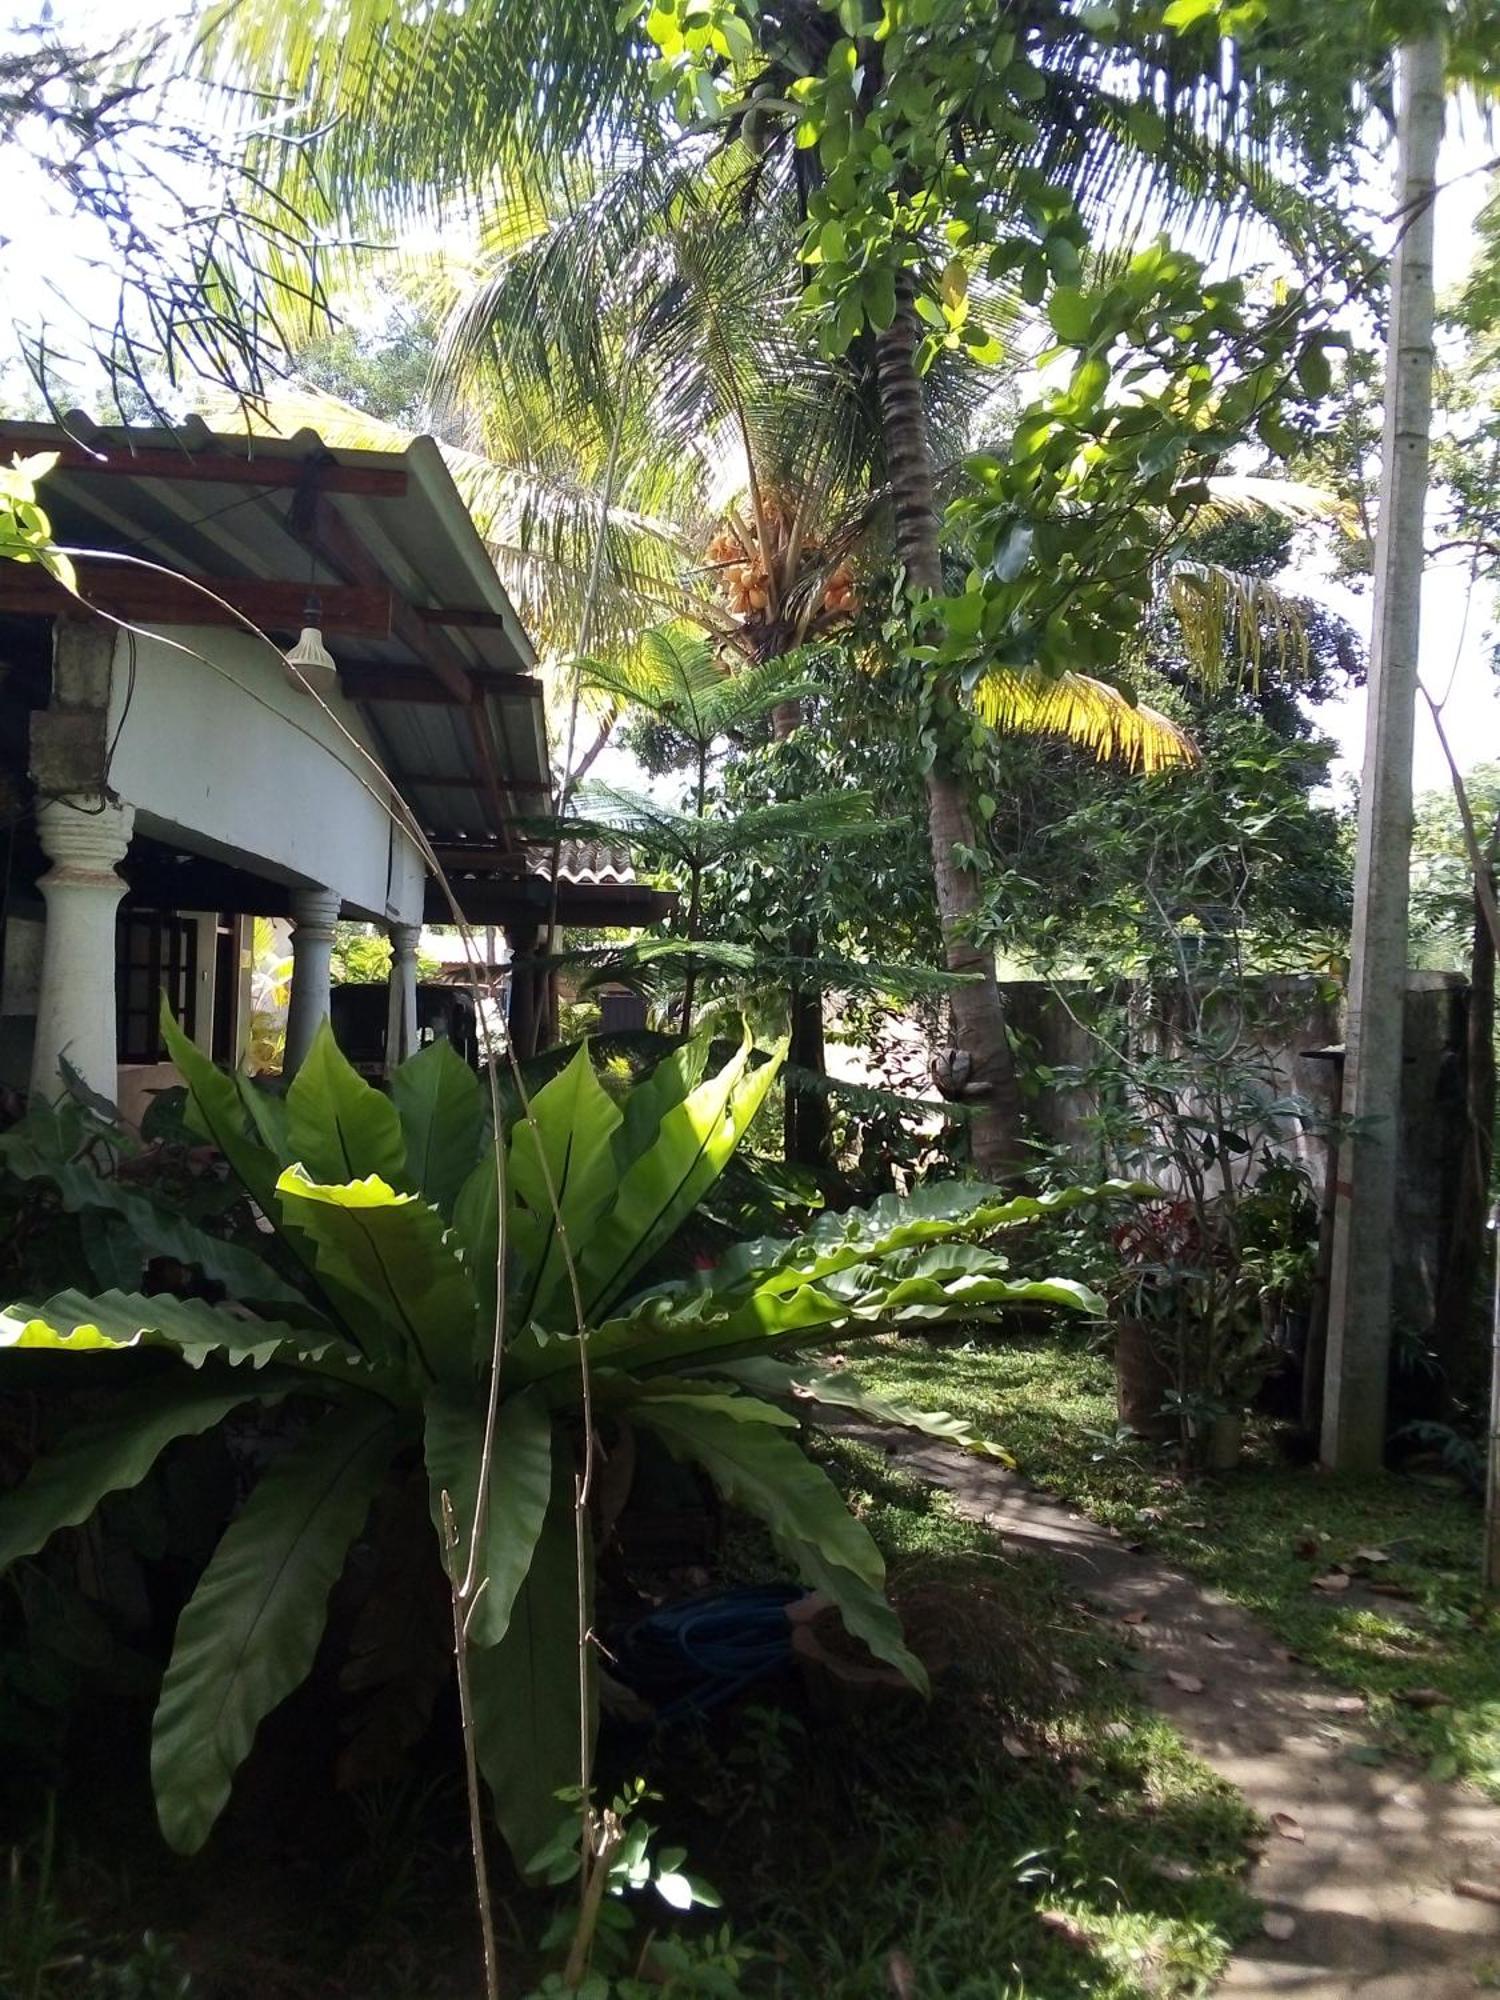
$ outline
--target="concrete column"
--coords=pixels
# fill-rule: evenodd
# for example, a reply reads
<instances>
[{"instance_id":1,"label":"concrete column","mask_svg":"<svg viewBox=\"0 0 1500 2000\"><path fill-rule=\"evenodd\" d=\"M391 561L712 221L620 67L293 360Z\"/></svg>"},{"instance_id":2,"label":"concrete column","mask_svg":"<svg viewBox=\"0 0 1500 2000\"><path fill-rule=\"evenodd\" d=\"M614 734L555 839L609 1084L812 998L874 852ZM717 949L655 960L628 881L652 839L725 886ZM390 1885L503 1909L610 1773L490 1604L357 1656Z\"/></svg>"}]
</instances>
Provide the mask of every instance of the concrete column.
<instances>
[{"instance_id":1,"label":"concrete column","mask_svg":"<svg viewBox=\"0 0 1500 2000\"><path fill-rule=\"evenodd\" d=\"M38 809L37 820L42 847L52 865L39 881L47 911L30 1087L33 1099L54 1101L64 1093L60 1062L64 1057L89 1088L114 1104L118 1095L115 950L117 908L127 885L114 870L127 853L135 809L96 795L75 794L48 801Z\"/></svg>"},{"instance_id":2,"label":"concrete column","mask_svg":"<svg viewBox=\"0 0 1500 2000\"><path fill-rule=\"evenodd\" d=\"M389 1006L386 1045L386 1068L388 1072L416 1051L418 1039L417 998L417 962L421 925L392 923L387 926L392 946L392 960L389 978Z\"/></svg>"},{"instance_id":3,"label":"concrete column","mask_svg":"<svg viewBox=\"0 0 1500 2000\"><path fill-rule=\"evenodd\" d=\"M282 1074L287 1080L294 1076L311 1047L319 1025L330 1016L331 956L341 901L335 892L322 888L295 890L291 896L293 966Z\"/></svg>"}]
</instances>

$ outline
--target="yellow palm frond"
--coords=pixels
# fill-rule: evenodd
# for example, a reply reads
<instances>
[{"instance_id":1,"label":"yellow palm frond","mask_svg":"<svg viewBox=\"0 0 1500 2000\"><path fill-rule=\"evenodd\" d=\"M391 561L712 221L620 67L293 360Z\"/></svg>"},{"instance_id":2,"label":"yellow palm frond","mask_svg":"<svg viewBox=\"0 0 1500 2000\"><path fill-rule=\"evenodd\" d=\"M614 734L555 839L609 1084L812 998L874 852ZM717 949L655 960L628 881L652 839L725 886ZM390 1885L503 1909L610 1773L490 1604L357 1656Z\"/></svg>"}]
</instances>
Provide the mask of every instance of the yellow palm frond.
<instances>
[{"instance_id":1,"label":"yellow palm frond","mask_svg":"<svg viewBox=\"0 0 1500 2000\"><path fill-rule=\"evenodd\" d=\"M1304 605L1280 591L1272 581L1210 563L1179 561L1167 578L1170 602L1181 629L1186 652L1203 685L1211 690L1225 684L1227 659L1232 658L1255 683L1268 650L1274 654L1282 670L1293 664L1305 675L1311 659Z\"/></svg>"},{"instance_id":2,"label":"yellow palm frond","mask_svg":"<svg viewBox=\"0 0 1500 2000\"><path fill-rule=\"evenodd\" d=\"M1119 689L1084 674L1069 672L1050 678L1033 670L994 667L976 686L973 697L980 716L996 730L1007 734L1060 736L1091 752L1101 760L1116 761L1149 774L1198 762L1198 752L1190 737L1165 714L1146 706L1133 704Z\"/></svg>"}]
</instances>

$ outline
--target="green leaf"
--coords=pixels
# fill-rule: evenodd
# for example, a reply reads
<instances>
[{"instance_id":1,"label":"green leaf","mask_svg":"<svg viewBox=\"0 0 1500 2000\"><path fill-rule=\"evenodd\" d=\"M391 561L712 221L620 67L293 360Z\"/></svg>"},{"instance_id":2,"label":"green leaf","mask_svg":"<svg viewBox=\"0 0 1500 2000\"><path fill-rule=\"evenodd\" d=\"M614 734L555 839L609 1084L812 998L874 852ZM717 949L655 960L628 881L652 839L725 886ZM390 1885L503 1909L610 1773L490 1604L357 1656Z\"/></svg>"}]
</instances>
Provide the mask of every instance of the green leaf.
<instances>
[{"instance_id":1,"label":"green leaf","mask_svg":"<svg viewBox=\"0 0 1500 2000\"><path fill-rule=\"evenodd\" d=\"M556 1795L585 1781L580 1765L582 1739L591 1748L597 1725L597 1690L591 1648L583 1655L587 1706L586 1730L580 1726L579 1583L572 1469L561 1452L554 1456L551 1496L542 1530L503 1639L496 1645L471 1649L469 1663L479 1764L492 1794L497 1821L518 1866L525 1870L557 1829L567 1810ZM583 1578L584 1616L592 1618L592 1574ZM583 1536L583 1557L589 1562L588 1535Z\"/></svg>"},{"instance_id":2,"label":"green leaf","mask_svg":"<svg viewBox=\"0 0 1500 2000\"><path fill-rule=\"evenodd\" d=\"M166 1841L179 1852L194 1853L208 1836L264 1716L299 1685L311 1668L324 1627L328 1596L387 1472L403 1430L388 1409L335 1410L307 1433L267 1470L222 1540L180 1618L154 1721L151 1766L159 1819Z\"/></svg>"},{"instance_id":3,"label":"green leaf","mask_svg":"<svg viewBox=\"0 0 1500 2000\"><path fill-rule=\"evenodd\" d=\"M624 1172L613 1205L606 1211L590 1242L578 1247L585 1309L591 1317L621 1295L631 1278L671 1237L717 1179L759 1109L781 1066L785 1044L755 1070L749 1069L752 1044L747 1031L738 1055L721 1071L663 1114L653 1143Z\"/></svg>"},{"instance_id":4,"label":"green leaf","mask_svg":"<svg viewBox=\"0 0 1500 2000\"><path fill-rule=\"evenodd\" d=\"M1217 17L1222 0L1171 0L1162 17L1163 25L1180 31L1190 28L1206 18Z\"/></svg>"},{"instance_id":5,"label":"green leaf","mask_svg":"<svg viewBox=\"0 0 1500 2000\"><path fill-rule=\"evenodd\" d=\"M286 1095L287 1139L292 1157L313 1181L329 1186L375 1176L393 1184L404 1181L407 1147L400 1117L392 1101L361 1078L341 1054L328 1021L322 1021L312 1044Z\"/></svg>"},{"instance_id":6,"label":"green leaf","mask_svg":"<svg viewBox=\"0 0 1500 2000\"><path fill-rule=\"evenodd\" d=\"M623 1118L620 1109L598 1081L585 1040L565 1068L530 1100L531 1117L518 1119L512 1130L507 1164L509 1240L516 1322L571 1322L573 1315L566 1256L580 1264L600 1218L619 1187L612 1145Z\"/></svg>"},{"instance_id":7,"label":"green leaf","mask_svg":"<svg viewBox=\"0 0 1500 2000\"><path fill-rule=\"evenodd\" d=\"M102 1209L120 1217L128 1226L132 1269L120 1271L128 1282L139 1282L148 1260L159 1255L200 1270L206 1278L221 1283L237 1302L308 1307L303 1294L275 1271L262 1255L217 1237L129 1188L115 1176L103 1175L81 1162L50 1162L29 1145L9 1145L0 1138L0 1151L7 1166L21 1179L43 1178L56 1185L68 1213Z\"/></svg>"},{"instance_id":8,"label":"green leaf","mask_svg":"<svg viewBox=\"0 0 1500 2000\"><path fill-rule=\"evenodd\" d=\"M405 1180L446 1216L451 1217L460 1191L474 1168L484 1124L484 1100L481 1082L443 1035L399 1065L390 1076L390 1093L405 1137Z\"/></svg>"},{"instance_id":9,"label":"green leaf","mask_svg":"<svg viewBox=\"0 0 1500 2000\"><path fill-rule=\"evenodd\" d=\"M471 1386L477 1376L476 1296L467 1274L447 1241L440 1213L415 1195L398 1193L375 1175L338 1186L313 1183L298 1166L281 1175L276 1190L315 1245L319 1269L370 1304L389 1338L382 1343L367 1338L366 1349L377 1362L399 1355L419 1379Z\"/></svg>"},{"instance_id":10,"label":"green leaf","mask_svg":"<svg viewBox=\"0 0 1500 2000\"><path fill-rule=\"evenodd\" d=\"M470 1638L476 1646L491 1646L503 1639L542 1530L552 1486L553 1440L551 1414L538 1398L522 1395L504 1398L497 1414L480 1575L485 1580L469 1625ZM485 1415L482 1403L437 1396L428 1399L425 1410L425 1451L434 1526L443 1547L442 1491L450 1493L459 1537L457 1581L466 1577L484 1442Z\"/></svg>"},{"instance_id":11,"label":"green leaf","mask_svg":"<svg viewBox=\"0 0 1500 2000\"><path fill-rule=\"evenodd\" d=\"M484 1327L488 1328L493 1322L497 1288L500 1242L500 1217L497 1160L493 1149L488 1149L467 1178L454 1205L453 1232L465 1268L474 1287Z\"/></svg>"},{"instance_id":12,"label":"green leaf","mask_svg":"<svg viewBox=\"0 0 1500 2000\"><path fill-rule=\"evenodd\" d=\"M263 1145L283 1167L291 1162L288 1135L288 1114L284 1095L262 1087L243 1071L235 1070L233 1079L248 1120Z\"/></svg>"},{"instance_id":13,"label":"green leaf","mask_svg":"<svg viewBox=\"0 0 1500 2000\"><path fill-rule=\"evenodd\" d=\"M723 1374L759 1393L786 1397L804 1411L809 1403L854 1410L876 1423L914 1430L966 1449L977 1449L981 1443L967 1421L944 1411L928 1411L887 1398L864 1387L853 1374L843 1370L815 1372L766 1357L749 1357L724 1365Z\"/></svg>"},{"instance_id":14,"label":"green leaf","mask_svg":"<svg viewBox=\"0 0 1500 2000\"><path fill-rule=\"evenodd\" d=\"M275 1218L274 1188L279 1165L274 1155L251 1136L236 1081L218 1069L179 1028L164 1000L159 1026L170 1058L184 1078L189 1091L191 1120L223 1155L250 1195L267 1215Z\"/></svg>"},{"instance_id":15,"label":"green leaf","mask_svg":"<svg viewBox=\"0 0 1500 2000\"><path fill-rule=\"evenodd\" d=\"M1075 286L1059 285L1053 291L1047 305L1048 318L1059 339L1068 345L1081 345L1090 338L1094 321L1094 308L1089 298Z\"/></svg>"},{"instance_id":16,"label":"green leaf","mask_svg":"<svg viewBox=\"0 0 1500 2000\"><path fill-rule=\"evenodd\" d=\"M646 1078L636 1084L626 1097L621 1124L615 1139L616 1166L620 1175L654 1143L663 1119L671 1109L683 1102L702 1080L710 1049L710 1037L706 1033L696 1036L659 1062Z\"/></svg>"},{"instance_id":17,"label":"green leaf","mask_svg":"<svg viewBox=\"0 0 1500 2000\"><path fill-rule=\"evenodd\" d=\"M35 1465L20 1486L0 1498L0 1572L18 1559L36 1553L57 1530L82 1524L108 1494L137 1486L164 1449L177 1439L207 1432L232 1410L249 1401L274 1399L295 1384L294 1377L227 1385L221 1380L155 1381L112 1397L107 1419L75 1433Z\"/></svg>"},{"instance_id":18,"label":"green leaf","mask_svg":"<svg viewBox=\"0 0 1500 2000\"><path fill-rule=\"evenodd\" d=\"M254 1318L229 1313L200 1301L111 1290L92 1296L74 1290L58 1294L40 1304L12 1304L0 1318L0 1350L50 1347L67 1349L153 1347L171 1348L194 1369L213 1359L260 1368L275 1361L365 1387L379 1388L380 1381L342 1336L330 1330L302 1328L283 1321Z\"/></svg>"},{"instance_id":19,"label":"green leaf","mask_svg":"<svg viewBox=\"0 0 1500 2000\"><path fill-rule=\"evenodd\" d=\"M768 1424L736 1422L707 1401L644 1399L630 1406L637 1421L660 1436L674 1456L699 1464L727 1499L762 1518L777 1545L812 1588L826 1591L837 1605L846 1628L918 1687L926 1689L926 1671L905 1646L898 1620L883 1596L884 1562L871 1536L849 1511L838 1489L793 1440Z\"/></svg>"}]
</instances>

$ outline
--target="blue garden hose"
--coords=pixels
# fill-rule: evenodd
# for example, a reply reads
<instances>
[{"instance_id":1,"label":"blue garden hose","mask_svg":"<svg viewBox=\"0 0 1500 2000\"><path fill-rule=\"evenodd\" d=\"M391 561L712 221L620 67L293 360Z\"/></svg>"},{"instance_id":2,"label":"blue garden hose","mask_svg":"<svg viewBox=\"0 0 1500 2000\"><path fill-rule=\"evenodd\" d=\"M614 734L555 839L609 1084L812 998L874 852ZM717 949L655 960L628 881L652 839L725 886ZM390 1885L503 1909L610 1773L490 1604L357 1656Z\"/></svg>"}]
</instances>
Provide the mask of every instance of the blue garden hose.
<instances>
[{"instance_id":1,"label":"blue garden hose","mask_svg":"<svg viewBox=\"0 0 1500 2000\"><path fill-rule=\"evenodd\" d=\"M707 1713L758 1680L784 1669L792 1660L792 1634L785 1610L806 1593L794 1585L774 1584L725 1591L653 1610L630 1625L614 1649L614 1674L637 1694L652 1703L657 1721L670 1720L687 1713Z\"/></svg>"}]
</instances>

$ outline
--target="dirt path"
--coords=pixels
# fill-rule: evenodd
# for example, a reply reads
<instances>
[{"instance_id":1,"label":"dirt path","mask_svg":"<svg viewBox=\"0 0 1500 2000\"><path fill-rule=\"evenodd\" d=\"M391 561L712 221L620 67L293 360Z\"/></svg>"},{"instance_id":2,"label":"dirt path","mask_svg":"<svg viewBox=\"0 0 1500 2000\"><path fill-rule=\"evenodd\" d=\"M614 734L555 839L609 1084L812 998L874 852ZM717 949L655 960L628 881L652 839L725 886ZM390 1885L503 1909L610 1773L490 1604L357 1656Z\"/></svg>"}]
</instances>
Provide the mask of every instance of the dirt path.
<instances>
[{"instance_id":1,"label":"dirt path","mask_svg":"<svg viewBox=\"0 0 1500 2000\"><path fill-rule=\"evenodd\" d=\"M946 1447L882 1434L878 1441L906 1466L948 1491L960 1513L988 1524L1008 1543L1047 1553L1061 1564L1079 1594L1107 1615L1146 1614L1128 1630L1144 1656L1143 1691L1200 1756L1236 1786L1260 1815L1291 1814L1303 1838L1270 1837L1250 1883L1282 1937L1258 1936L1241 1949L1219 1989L1224 1994L1322 2000L1454 2000L1500 1986L1500 1907L1454 1895L1451 1885L1467 1878L1500 1888L1500 1808L1454 1786L1436 1784L1398 1764L1365 1765L1349 1755L1377 1740L1348 1698L1299 1667L1250 1615L1148 1555L1133 1555L1104 1529L1037 1493L1005 1469Z\"/></svg>"}]
</instances>

